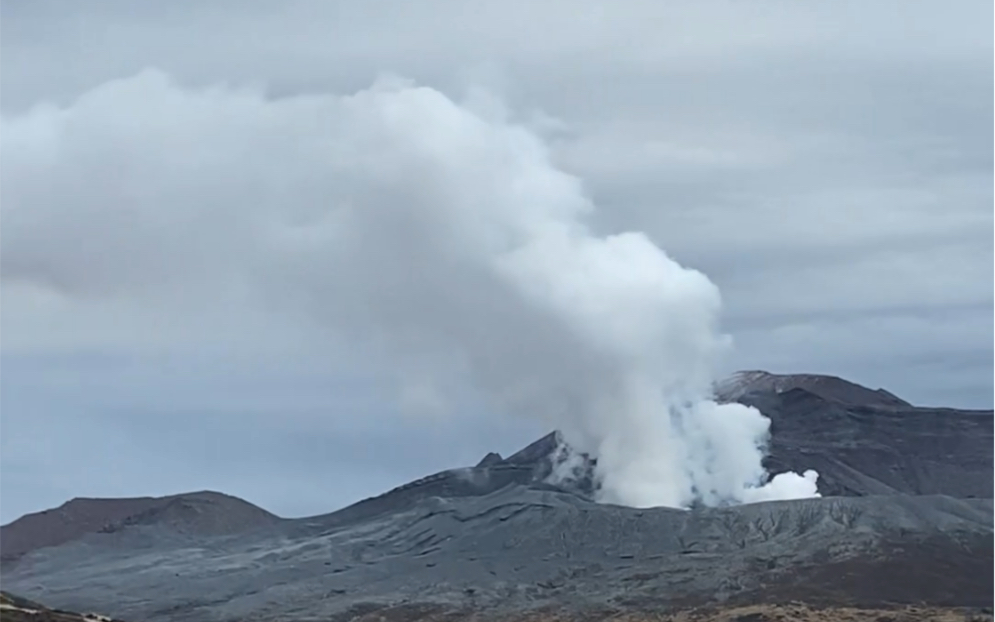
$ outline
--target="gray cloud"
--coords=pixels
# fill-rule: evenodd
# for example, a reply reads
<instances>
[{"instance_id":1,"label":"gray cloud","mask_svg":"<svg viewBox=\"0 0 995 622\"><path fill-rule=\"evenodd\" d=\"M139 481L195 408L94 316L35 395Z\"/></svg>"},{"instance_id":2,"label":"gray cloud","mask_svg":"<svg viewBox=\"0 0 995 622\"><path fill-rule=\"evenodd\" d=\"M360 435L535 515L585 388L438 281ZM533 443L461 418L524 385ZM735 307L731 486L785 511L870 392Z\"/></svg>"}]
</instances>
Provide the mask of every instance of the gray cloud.
<instances>
[{"instance_id":1,"label":"gray cloud","mask_svg":"<svg viewBox=\"0 0 995 622\"><path fill-rule=\"evenodd\" d=\"M457 97L476 82L500 93L513 117L542 126L557 164L580 177L598 206L598 231L643 230L680 261L705 271L724 292L724 325L739 345L726 366L837 373L923 403L991 407L991 196L991 4L977 2L944 7L922 3L803 5L799 3L621 3L606 11L595 4L477 4L397 5L389 15L357 3L289 3L278 12L266 3L74 4L4 3L2 18L2 105L5 121L46 100L66 105L109 80L127 78L150 66L162 68L185 85L262 84L271 98L356 91L386 70L412 77ZM144 230L135 248L98 227L105 205L88 203L100 184L142 179L149 171L100 171L96 156L75 172L80 185L48 199L61 206L58 237L14 239L3 233L3 520L75 494L145 494L154 462L198 446L177 437L170 451L154 443L156 426L174 416L191 430L204 402L231 413L256 409L252 427L284 420L272 456L250 481L233 472L218 484L287 512L319 512L447 462L419 463L418 452L387 451L397 466L341 495L325 479L353 463L291 448L315 426L315 417L282 418L287 390L247 398L211 391L187 375L163 391L167 371L236 351L240 361L273 360L254 380L287 366L303 376L323 368L322 382L337 388L299 408L308 413L359 392L334 384L348 356L339 345L318 348L306 329L245 307L245 289L204 273L205 258L240 260L247 248L215 248L208 221L169 239ZM127 425L110 415L122 406L103 403L107 384L77 380L72 400L57 402L45 397L92 364L72 356L81 349L113 357L167 353L144 363L145 381L132 380ZM59 428L73 430L73 438L117 439L117 450L147 456L150 467L109 476L116 462L91 462L92 470L76 471L62 444L40 460L7 448L59 437ZM221 193L228 211L244 198L263 196L266 180L293 178L278 159L244 159L238 191L229 179L204 179L201 196ZM376 446L396 419L387 399L346 444ZM331 491L308 506L264 479L265 472L295 474L301 490ZM309 138L286 130L268 155L300 163ZM15 153L4 131L3 173L6 178L43 137L28 136ZM172 282L169 296L150 289L141 303L110 295L159 280ZM55 262L76 269L30 284L9 280ZM19 228L17 204L28 199L3 195L3 232ZM197 470L154 485L164 491L196 486ZM524 425L507 433L506 451L536 431ZM466 425L439 446L455 446L479 427ZM209 312L192 303L207 290L220 302ZM137 97L129 111L152 110L161 103ZM320 187L322 180L298 170L296 183ZM23 362L40 351L47 357L45 366ZM160 136L171 145L201 137ZM189 189L161 188L166 195L190 196ZM69 405L92 402L85 418ZM169 255L169 266L148 258Z\"/></svg>"},{"instance_id":2,"label":"gray cloud","mask_svg":"<svg viewBox=\"0 0 995 622\"><path fill-rule=\"evenodd\" d=\"M606 501L636 505L686 505L699 496L705 503L812 494L813 482L782 473L764 490L761 449L769 423L751 408L708 402L713 362L726 340L715 331L719 294L705 276L676 264L639 232L599 237L583 219L595 210L576 179L552 167L546 147L526 128L507 122L501 104L478 89L461 105L432 89L389 78L351 96L306 96L268 100L256 90L182 88L156 70L96 87L67 108L41 108L3 120L4 146L16 154L3 172L2 197L7 206L0 274L10 282L44 288L71 300L118 299L153 305L176 299L191 300L194 314L238 293L243 306L300 315L320 342L323 333L375 358L380 368L399 375L402 406L416 411L451 411L455 396L477 394L498 413L533 418L561 430L573 447L598 457L597 474Z\"/></svg>"}]
</instances>

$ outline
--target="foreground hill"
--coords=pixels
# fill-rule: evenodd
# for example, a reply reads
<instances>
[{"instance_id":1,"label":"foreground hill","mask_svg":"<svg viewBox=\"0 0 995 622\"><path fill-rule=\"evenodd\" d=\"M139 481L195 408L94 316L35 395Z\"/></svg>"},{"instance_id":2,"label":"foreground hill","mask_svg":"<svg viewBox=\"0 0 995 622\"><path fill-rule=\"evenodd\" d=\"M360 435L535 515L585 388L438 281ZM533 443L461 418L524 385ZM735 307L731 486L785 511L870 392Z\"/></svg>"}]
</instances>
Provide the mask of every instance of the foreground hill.
<instances>
[{"instance_id":1,"label":"foreground hill","mask_svg":"<svg viewBox=\"0 0 995 622\"><path fill-rule=\"evenodd\" d=\"M56 606L79 611L97 610L132 620L250 620L451 619L470 616L500 619L573 619L585 617L673 615L699 608L721 615L768 615L750 606L797 601L816 607L940 607L990 607L993 581L992 413L914 407L896 397L856 404L854 396L883 395L844 381L807 376L737 384L735 399L757 406L773 419L770 464L774 470L818 468L823 498L693 510L622 508L592 502L593 481L583 476L566 486L546 483L557 445L555 433L506 458L490 453L477 466L438 473L327 515L286 521L272 516L229 524L169 504L58 543L30 549L4 567L4 588Z\"/></svg>"}]
</instances>

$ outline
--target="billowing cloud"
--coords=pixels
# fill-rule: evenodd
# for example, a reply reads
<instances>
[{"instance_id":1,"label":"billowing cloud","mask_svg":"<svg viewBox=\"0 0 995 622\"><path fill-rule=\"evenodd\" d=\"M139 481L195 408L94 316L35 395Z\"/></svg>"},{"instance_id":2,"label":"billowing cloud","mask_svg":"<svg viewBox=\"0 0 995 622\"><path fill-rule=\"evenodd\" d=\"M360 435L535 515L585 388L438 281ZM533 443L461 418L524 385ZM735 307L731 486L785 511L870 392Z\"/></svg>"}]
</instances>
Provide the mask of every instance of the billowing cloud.
<instances>
[{"instance_id":1,"label":"billowing cloud","mask_svg":"<svg viewBox=\"0 0 995 622\"><path fill-rule=\"evenodd\" d=\"M406 405L440 411L448 396L470 387L482 393L499 413L536 418L562 430L570 445L596 456L603 499L624 504L678 506L744 500L766 479L760 462L769 422L753 409L708 400L717 358L728 346L718 329L719 291L702 273L680 266L642 233L594 235L585 221L595 209L578 179L555 168L544 143L532 132L503 118L501 106L463 107L437 91L390 78L353 95L269 99L255 90L181 89L160 72L150 71L95 89L67 108L43 107L3 121L3 218L2 273L5 280L46 288L72 298L120 298L146 301L179 296L209 311L230 292L239 292L245 304L303 316L354 347L368 349L401 381ZM802 495L814 494L814 481L788 474L802 484Z\"/></svg>"}]
</instances>

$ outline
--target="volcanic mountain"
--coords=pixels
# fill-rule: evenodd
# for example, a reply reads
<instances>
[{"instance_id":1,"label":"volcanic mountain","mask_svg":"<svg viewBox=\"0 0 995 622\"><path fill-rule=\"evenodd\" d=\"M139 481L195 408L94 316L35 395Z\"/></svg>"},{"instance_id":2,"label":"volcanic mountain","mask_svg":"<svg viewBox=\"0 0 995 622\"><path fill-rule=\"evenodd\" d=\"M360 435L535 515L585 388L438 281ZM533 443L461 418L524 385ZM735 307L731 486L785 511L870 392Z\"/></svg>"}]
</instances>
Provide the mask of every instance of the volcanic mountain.
<instances>
[{"instance_id":1,"label":"volcanic mountain","mask_svg":"<svg viewBox=\"0 0 995 622\"><path fill-rule=\"evenodd\" d=\"M993 576L993 412L916 407L889 393L826 376L744 372L716 387L717 398L754 405L772 420L767 467L772 472L818 469L821 498L686 510L664 508L636 509L594 503L590 460L569 483L547 481L558 457L556 432L505 458L492 452L474 466L440 472L324 516L283 520L240 500L211 492L156 499L74 500L56 510L30 515L0 529L4 549L3 588L46 604L76 610L98 610L128 620L267 620L380 618L415 619L646 614L709 606L746 607L760 603L797 601L816 606L888 607L911 604L954 607L991 605Z\"/></svg>"}]
</instances>

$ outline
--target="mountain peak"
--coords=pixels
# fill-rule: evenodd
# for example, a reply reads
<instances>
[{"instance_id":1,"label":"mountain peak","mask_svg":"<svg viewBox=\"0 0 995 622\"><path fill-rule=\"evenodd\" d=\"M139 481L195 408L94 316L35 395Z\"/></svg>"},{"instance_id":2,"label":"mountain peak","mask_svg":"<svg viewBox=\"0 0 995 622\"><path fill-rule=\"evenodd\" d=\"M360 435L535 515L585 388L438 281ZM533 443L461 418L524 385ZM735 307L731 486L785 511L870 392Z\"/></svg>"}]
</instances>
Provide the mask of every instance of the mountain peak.
<instances>
[{"instance_id":1,"label":"mountain peak","mask_svg":"<svg viewBox=\"0 0 995 622\"><path fill-rule=\"evenodd\" d=\"M743 370L715 384L715 395L718 400L724 402L736 401L748 394L762 392L784 393L794 389L802 389L826 400L852 406L868 406L898 408L909 408L913 405L883 389L871 389L835 376L816 374L777 374L761 370Z\"/></svg>"}]
</instances>

